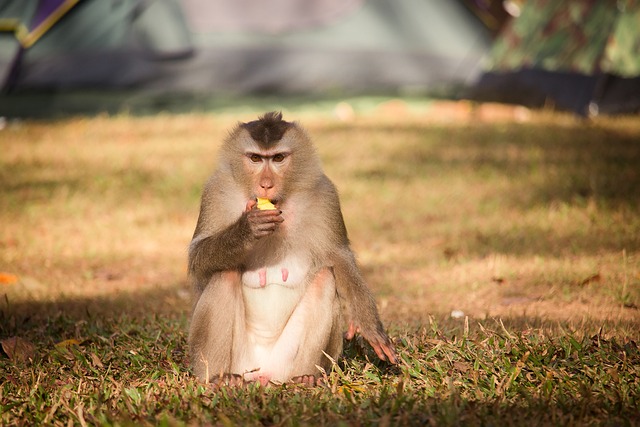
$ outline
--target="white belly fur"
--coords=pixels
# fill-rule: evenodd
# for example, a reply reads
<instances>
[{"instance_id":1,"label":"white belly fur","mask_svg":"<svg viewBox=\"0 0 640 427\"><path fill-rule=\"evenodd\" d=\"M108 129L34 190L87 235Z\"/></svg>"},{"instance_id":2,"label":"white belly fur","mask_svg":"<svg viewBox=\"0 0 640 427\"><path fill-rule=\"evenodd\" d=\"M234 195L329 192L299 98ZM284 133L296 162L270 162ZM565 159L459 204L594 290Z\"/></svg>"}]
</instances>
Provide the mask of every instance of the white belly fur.
<instances>
[{"instance_id":1,"label":"white belly fur","mask_svg":"<svg viewBox=\"0 0 640 427\"><path fill-rule=\"evenodd\" d=\"M296 257L289 257L277 264L246 272L242 274L242 290L245 307L246 324L248 339L248 347L244 359L237 368L240 373L263 367L266 360L272 359L271 353L274 346L305 291L310 262Z\"/></svg>"}]
</instances>

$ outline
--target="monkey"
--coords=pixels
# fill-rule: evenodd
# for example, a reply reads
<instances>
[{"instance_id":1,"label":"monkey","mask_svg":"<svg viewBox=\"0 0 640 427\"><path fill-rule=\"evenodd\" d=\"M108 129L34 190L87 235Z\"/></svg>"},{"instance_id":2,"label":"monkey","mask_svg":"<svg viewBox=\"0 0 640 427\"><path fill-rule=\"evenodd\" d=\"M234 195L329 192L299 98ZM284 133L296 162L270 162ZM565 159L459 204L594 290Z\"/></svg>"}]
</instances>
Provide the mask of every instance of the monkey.
<instances>
[{"instance_id":1,"label":"monkey","mask_svg":"<svg viewBox=\"0 0 640 427\"><path fill-rule=\"evenodd\" d=\"M220 149L217 167L204 186L198 219L188 252L188 269L194 293L194 300L188 338L190 363L195 377L207 383L227 378L230 383L258 382L262 384L292 382L315 384L320 367L326 369L342 354L343 338L351 340L358 333L368 342L381 360L395 364L399 361L394 345L386 333L379 316L374 298L363 278L350 245L336 187L324 173L319 156L308 134L298 123L285 121L281 112L269 112L253 121L238 124L231 130ZM257 209L257 198L269 200L273 205L269 210Z\"/></svg>"}]
</instances>

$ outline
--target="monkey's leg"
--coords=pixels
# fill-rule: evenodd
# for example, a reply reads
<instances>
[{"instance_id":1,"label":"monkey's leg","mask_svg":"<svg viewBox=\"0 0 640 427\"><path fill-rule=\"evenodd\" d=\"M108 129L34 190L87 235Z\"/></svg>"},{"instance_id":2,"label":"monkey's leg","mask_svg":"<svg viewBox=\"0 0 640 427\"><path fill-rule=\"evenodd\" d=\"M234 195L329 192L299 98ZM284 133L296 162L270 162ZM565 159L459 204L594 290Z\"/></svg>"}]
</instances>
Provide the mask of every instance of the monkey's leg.
<instances>
[{"instance_id":1,"label":"monkey's leg","mask_svg":"<svg viewBox=\"0 0 640 427\"><path fill-rule=\"evenodd\" d=\"M233 344L234 329L243 325L243 312L242 299L240 293L240 274L232 270L214 275L200 296L194 308L189 333L189 343L191 363L195 375L203 382L230 372Z\"/></svg>"},{"instance_id":2,"label":"monkey's leg","mask_svg":"<svg viewBox=\"0 0 640 427\"><path fill-rule=\"evenodd\" d=\"M318 372L316 365L327 366L327 360L322 351L331 351L335 357L340 353L342 345L342 336L339 323L340 309L335 288L334 276L329 268L319 271L309 284L296 308L293 312L271 352L271 356L258 372L252 373L249 379L259 380L263 383L267 380L282 382L287 381L294 377L302 377L306 375L311 375L315 376Z\"/></svg>"}]
</instances>

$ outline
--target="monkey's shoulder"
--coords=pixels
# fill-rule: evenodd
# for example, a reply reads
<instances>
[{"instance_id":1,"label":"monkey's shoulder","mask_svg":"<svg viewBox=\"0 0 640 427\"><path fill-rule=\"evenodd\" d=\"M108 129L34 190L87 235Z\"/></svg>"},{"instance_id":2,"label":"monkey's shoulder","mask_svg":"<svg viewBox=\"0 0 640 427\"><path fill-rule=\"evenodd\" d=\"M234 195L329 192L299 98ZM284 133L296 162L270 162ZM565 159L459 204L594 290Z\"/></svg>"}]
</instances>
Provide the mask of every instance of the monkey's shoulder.
<instances>
[{"instance_id":1,"label":"monkey's shoulder","mask_svg":"<svg viewBox=\"0 0 640 427\"><path fill-rule=\"evenodd\" d=\"M318 190L322 195L322 199L324 199L323 205L325 209L328 220L332 226L332 230L342 236L346 237L346 230L344 223L338 189L332 181L324 174L322 179L319 181Z\"/></svg>"},{"instance_id":2,"label":"monkey's shoulder","mask_svg":"<svg viewBox=\"0 0 640 427\"><path fill-rule=\"evenodd\" d=\"M246 204L246 200L243 195L244 193L238 184L226 174L218 170L211 175L205 184L203 191L201 205L201 213L212 220L226 225L236 220L244 210Z\"/></svg>"},{"instance_id":3,"label":"monkey's shoulder","mask_svg":"<svg viewBox=\"0 0 640 427\"><path fill-rule=\"evenodd\" d=\"M316 187L317 191L320 191L329 196L338 197L338 192L337 188L333 182L326 174L322 174L316 182Z\"/></svg>"},{"instance_id":4,"label":"monkey's shoulder","mask_svg":"<svg viewBox=\"0 0 640 427\"><path fill-rule=\"evenodd\" d=\"M325 252L328 248L346 243L348 240L340 205L338 192L332 181L327 177L323 175L316 183L312 192L305 193L302 199L297 201L293 216L295 225L287 230L297 233L302 233L310 238L305 239L305 245L310 246L314 252Z\"/></svg>"},{"instance_id":5,"label":"monkey's shoulder","mask_svg":"<svg viewBox=\"0 0 640 427\"><path fill-rule=\"evenodd\" d=\"M338 190L334 184L326 175L322 175L315 183L313 190L309 194L310 199L309 202L310 207L316 211L329 213L330 211L340 210L340 206Z\"/></svg>"}]
</instances>

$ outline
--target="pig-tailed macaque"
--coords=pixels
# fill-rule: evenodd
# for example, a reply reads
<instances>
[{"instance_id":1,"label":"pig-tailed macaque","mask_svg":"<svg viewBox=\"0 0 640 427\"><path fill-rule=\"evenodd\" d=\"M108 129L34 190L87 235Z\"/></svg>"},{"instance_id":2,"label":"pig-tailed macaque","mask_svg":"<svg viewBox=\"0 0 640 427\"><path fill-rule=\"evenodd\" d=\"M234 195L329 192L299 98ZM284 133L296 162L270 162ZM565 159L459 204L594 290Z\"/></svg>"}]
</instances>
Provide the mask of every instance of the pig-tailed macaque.
<instances>
[{"instance_id":1,"label":"pig-tailed macaque","mask_svg":"<svg viewBox=\"0 0 640 427\"><path fill-rule=\"evenodd\" d=\"M194 374L203 381L279 383L291 381L315 385L319 367L330 368L331 362L327 355L336 360L342 352L343 338L352 339L357 332L370 344L379 358L395 364L398 360L394 347L384 330L372 295L362 277L349 244L336 189L324 173L318 156L307 134L295 123L283 121L281 113L270 112L255 121L239 124L229 135L221 148L218 167L205 186L198 221L189 249L189 271L195 293L194 306L189 334L190 356Z\"/></svg>"}]
</instances>

